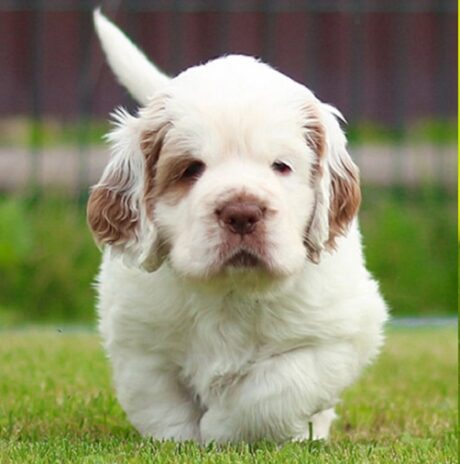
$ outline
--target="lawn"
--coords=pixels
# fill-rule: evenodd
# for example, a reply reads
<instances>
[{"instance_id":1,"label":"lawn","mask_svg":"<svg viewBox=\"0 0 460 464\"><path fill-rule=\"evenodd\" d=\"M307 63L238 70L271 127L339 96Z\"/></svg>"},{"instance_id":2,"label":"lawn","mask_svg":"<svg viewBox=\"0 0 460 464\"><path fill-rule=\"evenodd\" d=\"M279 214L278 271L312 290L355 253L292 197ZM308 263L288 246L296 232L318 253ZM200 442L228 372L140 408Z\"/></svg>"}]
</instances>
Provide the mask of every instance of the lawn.
<instances>
[{"instance_id":1,"label":"lawn","mask_svg":"<svg viewBox=\"0 0 460 464\"><path fill-rule=\"evenodd\" d=\"M97 336L93 332L38 328L22 330L6 330L0 333L0 463L54 463L59 462L108 463L141 462L170 463L308 463L457 463L457 331L453 328L389 329L387 344L378 362L368 369L359 382L347 391L338 409L340 418L335 424L330 442L289 443L281 447L268 443L222 447L201 447L191 443L177 445L171 442L160 443L140 438L127 422L113 395L108 364L100 347Z\"/></svg>"}]
</instances>

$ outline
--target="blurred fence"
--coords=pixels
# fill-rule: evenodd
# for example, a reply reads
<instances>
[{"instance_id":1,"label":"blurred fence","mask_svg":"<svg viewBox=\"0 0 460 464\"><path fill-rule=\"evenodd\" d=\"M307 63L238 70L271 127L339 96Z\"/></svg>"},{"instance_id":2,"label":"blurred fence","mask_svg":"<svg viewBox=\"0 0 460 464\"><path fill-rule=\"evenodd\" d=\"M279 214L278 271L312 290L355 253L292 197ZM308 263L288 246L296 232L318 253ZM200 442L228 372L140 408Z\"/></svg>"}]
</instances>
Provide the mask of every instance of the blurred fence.
<instances>
[{"instance_id":1,"label":"blurred fence","mask_svg":"<svg viewBox=\"0 0 460 464\"><path fill-rule=\"evenodd\" d=\"M100 143L100 135L108 128L104 122L109 112L120 103L133 111L136 105L116 83L105 64L93 31L91 13L97 5L136 41L158 65L172 75L189 66L225 53L243 53L258 56L312 89L320 98L340 108L349 122L349 137L354 146L352 151L361 168L365 183L408 186L432 183L453 188L456 182L456 146L455 125L457 97L456 2L445 0L369 0L263 1L133 0L127 1L1 0L0 8L0 190L20 190L48 185L60 185L73 192L84 192L97 178L107 159L107 149Z\"/></svg>"}]
</instances>

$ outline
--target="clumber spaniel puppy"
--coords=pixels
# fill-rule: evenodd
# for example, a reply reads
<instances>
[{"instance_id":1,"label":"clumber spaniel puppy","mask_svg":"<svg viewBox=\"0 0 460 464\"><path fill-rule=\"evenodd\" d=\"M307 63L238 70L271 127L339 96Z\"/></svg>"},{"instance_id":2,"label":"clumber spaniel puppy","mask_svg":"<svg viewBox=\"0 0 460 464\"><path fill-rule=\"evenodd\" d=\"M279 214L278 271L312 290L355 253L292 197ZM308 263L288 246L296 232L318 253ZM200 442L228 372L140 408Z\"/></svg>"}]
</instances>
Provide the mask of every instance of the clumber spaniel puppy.
<instances>
[{"instance_id":1,"label":"clumber spaniel puppy","mask_svg":"<svg viewBox=\"0 0 460 464\"><path fill-rule=\"evenodd\" d=\"M118 78L143 105L135 117L119 109L115 114L116 128L109 135L113 155L98 184L93 187L88 206L88 220L97 243L105 248L98 280L100 330L111 362L118 399L134 426L144 435L162 439L228 442L268 439L278 442L308 439L311 428L314 438L327 438L339 395L377 354L382 343L382 328L388 312L375 282L365 268L356 216L360 201L358 171L346 150L346 139L338 123L339 111L319 101L307 88L257 60L246 56L226 56L186 70L171 80L160 72L113 24L96 11L96 27L109 62Z\"/></svg>"}]
</instances>

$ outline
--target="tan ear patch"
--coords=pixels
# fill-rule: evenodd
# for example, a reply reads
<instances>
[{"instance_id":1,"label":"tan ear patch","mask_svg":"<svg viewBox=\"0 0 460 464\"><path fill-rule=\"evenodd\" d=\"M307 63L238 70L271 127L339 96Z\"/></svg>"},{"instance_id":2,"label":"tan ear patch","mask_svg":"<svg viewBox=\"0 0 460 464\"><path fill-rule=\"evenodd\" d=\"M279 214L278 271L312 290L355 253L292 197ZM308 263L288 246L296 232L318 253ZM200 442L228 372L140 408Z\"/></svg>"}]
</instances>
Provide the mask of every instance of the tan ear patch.
<instances>
[{"instance_id":1,"label":"tan ear patch","mask_svg":"<svg viewBox=\"0 0 460 464\"><path fill-rule=\"evenodd\" d=\"M87 220L89 225L93 232L97 242L101 244L121 244L127 242L134 236L136 227L138 222L138 214L130 207L129 202L126 196L126 191L120 188L120 180L113 176L106 185L95 187L89 198L87 209Z\"/></svg>"},{"instance_id":2,"label":"tan ear patch","mask_svg":"<svg viewBox=\"0 0 460 464\"><path fill-rule=\"evenodd\" d=\"M325 151L325 145L326 145L324 128L322 124L318 118L314 118L311 123L306 126L307 132L307 143L310 147L316 154L319 158L323 158Z\"/></svg>"},{"instance_id":3,"label":"tan ear patch","mask_svg":"<svg viewBox=\"0 0 460 464\"><path fill-rule=\"evenodd\" d=\"M361 202L361 195L359 177L359 171L357 167L351 160L343 161L341 159L342 176L336 172L331 170L331 197L329 211L329 238L326 244L330 249L334 249L336 244L336 238L341 235L345 234L351 222L357 213Z\"/></svg>"}]
</instances>

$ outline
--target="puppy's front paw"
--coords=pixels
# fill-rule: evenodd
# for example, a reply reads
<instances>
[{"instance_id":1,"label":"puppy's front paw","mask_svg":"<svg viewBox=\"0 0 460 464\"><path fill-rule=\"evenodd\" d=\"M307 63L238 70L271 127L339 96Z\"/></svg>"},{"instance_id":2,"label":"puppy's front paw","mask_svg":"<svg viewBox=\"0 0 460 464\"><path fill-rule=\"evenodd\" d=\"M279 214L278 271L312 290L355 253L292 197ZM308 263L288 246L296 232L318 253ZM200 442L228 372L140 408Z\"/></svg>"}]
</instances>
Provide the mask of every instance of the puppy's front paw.
<instances>
[{"instance_id":1,"label":"puppy's front paw","mask_svg":"<svg viewBox=\"0 0 460 464\"><path fill-rule=\"evenodd\" d=\"M327 440L329 436L329 431L332 423L337 416L333 408L329 408L313 415L310 420L308 424L308 430L303 434L296 436L293 441L320 440Z\"/></svg>"},{"instance_id":2,"label":"puppy's front paw","mask_svg":"<svg viewBox=\"0 0 460 464\"><path fill-rule=\"evenodd\" d=\"M202 417L200 423L200 430L201 442L205 444L212 442L221 443L226 443L233 442L238 440L237 431L232 426L229 415L218 409L210 408Z\"/></svg>"}]
</instances>

